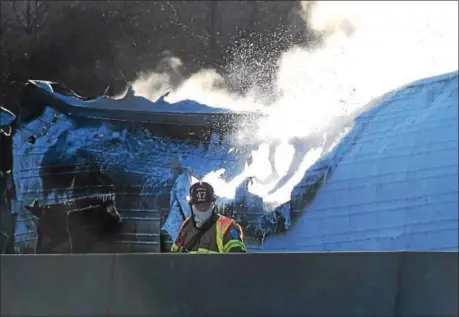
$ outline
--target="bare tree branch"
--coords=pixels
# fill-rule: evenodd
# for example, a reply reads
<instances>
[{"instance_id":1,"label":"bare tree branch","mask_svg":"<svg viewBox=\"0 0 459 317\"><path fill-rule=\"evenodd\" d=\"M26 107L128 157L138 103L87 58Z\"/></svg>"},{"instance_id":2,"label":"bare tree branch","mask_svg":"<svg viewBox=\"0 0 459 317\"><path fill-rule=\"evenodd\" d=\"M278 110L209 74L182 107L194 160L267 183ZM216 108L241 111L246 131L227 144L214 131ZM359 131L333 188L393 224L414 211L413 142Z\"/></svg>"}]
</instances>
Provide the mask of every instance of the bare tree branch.
<instances>
[{"instance_id":1,"label":"bare tree branch","mask_svg":"<svg viewBox=\"0 0 459 317\"><path fill-rule=\"evenodd\" d=\"M18 25L14 29L22 29L26 34L31 35L35 33L35 32L44 22L49 8L48 3L38 0L27 0L23 1L12 1L12 8Z\"/></svg>"}]
</instances>

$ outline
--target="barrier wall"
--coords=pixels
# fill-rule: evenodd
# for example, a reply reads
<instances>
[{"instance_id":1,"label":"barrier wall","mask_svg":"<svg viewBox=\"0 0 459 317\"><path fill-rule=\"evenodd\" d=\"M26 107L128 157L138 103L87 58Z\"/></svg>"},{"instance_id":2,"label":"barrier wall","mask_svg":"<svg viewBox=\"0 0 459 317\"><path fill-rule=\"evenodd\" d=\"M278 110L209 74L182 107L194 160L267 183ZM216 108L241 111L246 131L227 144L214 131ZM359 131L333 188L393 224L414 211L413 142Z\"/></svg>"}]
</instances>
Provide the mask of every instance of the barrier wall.
<instances>
[{"instance_id":1,"label":"barrier wall","mask_svg":"<svg viewBox=\"0 0 459 317\"><path fill-rule=\"evenodd\" d=\"M39 256L35 255L6 255L1 257L1 316L185 316L361 316L458 316L458 253L452 252L422 253L372 253L310 253L205 255L201 256L184 254L60 255Z\"/></svg>"}]
</instances>

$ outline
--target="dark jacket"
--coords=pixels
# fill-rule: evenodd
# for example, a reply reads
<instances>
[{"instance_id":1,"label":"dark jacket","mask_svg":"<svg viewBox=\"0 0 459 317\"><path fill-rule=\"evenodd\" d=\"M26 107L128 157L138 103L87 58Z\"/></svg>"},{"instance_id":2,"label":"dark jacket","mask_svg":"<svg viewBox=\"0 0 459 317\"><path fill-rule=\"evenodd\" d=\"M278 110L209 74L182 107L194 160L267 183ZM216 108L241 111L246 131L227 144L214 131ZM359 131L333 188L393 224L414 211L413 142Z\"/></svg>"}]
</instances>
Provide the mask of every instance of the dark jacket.
<instances>
[{"instance_id":1,"label":"dark jacket","mask_svg":"<svg viewBox=\"0 0 459 317\"><path fill-rule=\"evenodd\" d=\"M228 253L237 252L244 253L247 251L243 241L243 234L242 229L233 219L214 213L211 217L201 228L196 228L193 218L187 218L182 224L178 236L171 249L171 252L206 253Z\"/></svg>"}]
</instances>

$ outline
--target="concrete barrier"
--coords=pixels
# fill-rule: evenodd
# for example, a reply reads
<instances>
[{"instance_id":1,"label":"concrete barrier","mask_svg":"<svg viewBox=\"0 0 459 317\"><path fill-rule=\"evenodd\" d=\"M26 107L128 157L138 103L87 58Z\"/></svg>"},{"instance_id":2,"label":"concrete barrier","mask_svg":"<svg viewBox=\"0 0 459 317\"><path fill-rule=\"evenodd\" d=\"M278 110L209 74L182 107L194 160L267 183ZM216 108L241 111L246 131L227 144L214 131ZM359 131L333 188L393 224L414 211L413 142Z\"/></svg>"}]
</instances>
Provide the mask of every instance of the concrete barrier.
<instances>
[{"instance_id":1,"label":"concrete barrier","mask_svg":"<svg viewBox=\"0 0 459 317\"><path fill-rule=\"evenodd\" d=\"M201 316L422 316L457 316L457 268L458 260L457 253L373 253L335 253L241 254L196 256L182 254L64 255L36 256L1 256L1 316Z\"/></svg>"},{"instance_id":2,"label":"concrete barrier","mask_svg":"<svg viewBox=\"0 0 459 317\"><path fill-rule=\"evenodd\" d=\"M414 316L418 317L423 316L458 316L458 252L431 252L427 253L401 253L401 272L400 276L398 305L396 311L398 316Z\"/></svg>"},{"instance_id":3,"label":"concrete barrier","mask_svg":"<svg viewBox=\"0 0 459 317\"><path fill-rule=\"evenodd\" d=\"M110 303L110 287L112 280L113 256L22 256L6 255L1 257L1 316L105 316Z\"/></svg>"}]
</instances>

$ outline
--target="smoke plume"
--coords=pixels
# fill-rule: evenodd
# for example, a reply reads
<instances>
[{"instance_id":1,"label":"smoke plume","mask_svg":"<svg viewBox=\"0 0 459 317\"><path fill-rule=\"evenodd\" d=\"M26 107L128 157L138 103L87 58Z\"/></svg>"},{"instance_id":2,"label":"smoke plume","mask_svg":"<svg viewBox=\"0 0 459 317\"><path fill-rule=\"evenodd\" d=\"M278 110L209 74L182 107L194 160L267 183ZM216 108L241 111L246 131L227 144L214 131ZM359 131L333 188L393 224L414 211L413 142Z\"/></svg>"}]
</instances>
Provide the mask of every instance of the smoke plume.
<instances>
[{"instance_id":1,"label":"smoke plume","mask_svg":"<svg viewBox=\"0 0 459 317\"><path fill-rule=\"evenodd\" d=\"M335 144L342 135L343 118L348 118L373 99L391 90L415 80L451 71L458 70L458 1L453 1L338 1L302 2L302 16L311 28L323 35L321 46L309 50L306 45L294 47L283 53L277 63L272 86L273 94L268 98L260 95L260 90L253 86L243 95L232 93L225 89L223 77L212 69L204 69L185 80L172 91L167 100L171 102L186 99L192 99L212 106L225 107L236 110L262 110L270 116L262 123L257 138L265 141L280 140L281 151L277 152L275 162L280 178L285 174L294 156L293 146L289 142L293 136L305 140L312 136L321 141L311 144L295 174L279 191L268 193L273 186L256 185L253 190L267 201L284 202L288 200L292 188L302 177L306 169L329 150L322 147L333 137ZM155 100L170 83L171 74L155 73L139 79L132 85L137 94ZM265 144L254 155L253 165L243 174L263 178L269 175L268 149ZM217 192L233 193L237 183L227 184L214 173L206 178L215 184ZM230 77L244 76L244 59L240 58L238 67L231 67L234 71Z\"/></svg>"}]
</instances>

